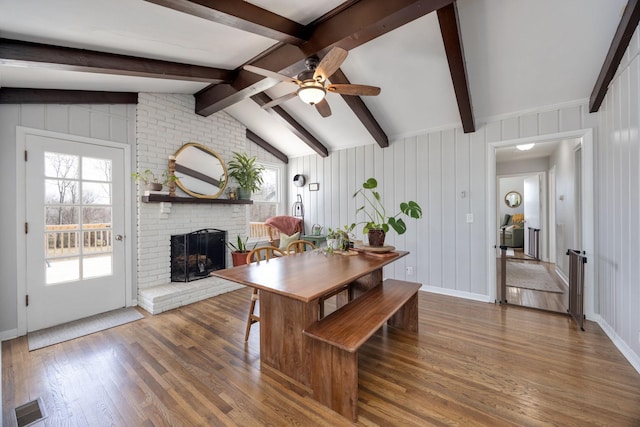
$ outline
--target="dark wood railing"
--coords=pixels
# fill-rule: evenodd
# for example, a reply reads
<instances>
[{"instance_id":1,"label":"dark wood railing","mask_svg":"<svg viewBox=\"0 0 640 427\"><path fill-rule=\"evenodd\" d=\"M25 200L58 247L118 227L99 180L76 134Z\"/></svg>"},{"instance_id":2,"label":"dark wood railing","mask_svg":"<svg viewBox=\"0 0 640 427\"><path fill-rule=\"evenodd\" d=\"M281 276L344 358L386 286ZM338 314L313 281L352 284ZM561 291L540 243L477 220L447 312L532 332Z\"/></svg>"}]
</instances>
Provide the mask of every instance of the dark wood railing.
<instances>
[{"instance_id":1,"label":"dark wood railing","mask_svg":"<svg viewBox=\"0 0 640 427\"><path fill-rule=\"evenodd\" d=\"M507 251L508 247L504 245L500 246L501 253L500 260L499 283L497 299L500 304L507 304L506 291L506 277Z\"/></svg>"},{"instance_id":2,"label":"dark wood railing","mask_svg":"<svg viewBox=\"0 0 640 427\"><path fill-rule=\"evenodd\" d=\"M587 259L583 252L575 250L568 250L566 254L570 257L569 268L569 307L568 312L573 317L580 329L584 331L584 321L585 317L584 312L584 265L587 261Z\"/></svg>"},{"instance_id":3,"label":"dark wood railing","mask_svg":"<svg viewBox=\"0 0 640 427\"><path fill-rule=\"evenodd\" d=\"M536 260L540 260L540 255L539 251L540 247L539 242L539 235L540 229L529 227L528 230L528 248L527 255L528 255Z\"/></svg>"}]
</instances>

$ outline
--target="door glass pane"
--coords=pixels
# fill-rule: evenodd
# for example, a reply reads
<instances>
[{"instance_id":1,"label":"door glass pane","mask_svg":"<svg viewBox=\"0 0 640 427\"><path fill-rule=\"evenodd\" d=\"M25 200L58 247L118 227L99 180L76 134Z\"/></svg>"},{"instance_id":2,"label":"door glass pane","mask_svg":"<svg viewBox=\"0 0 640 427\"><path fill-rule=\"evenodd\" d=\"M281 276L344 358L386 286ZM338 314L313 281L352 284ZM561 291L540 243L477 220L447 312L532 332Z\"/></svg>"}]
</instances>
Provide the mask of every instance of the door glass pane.
<instances>
[{"instance_id":1,"label":"door glass pane","mask_svg":"<svg viewBox=\"0 0 640 427\"><path fill-rule=\"evenodd\" d=\"M78 256L73 258L67 258L48 260L46 263L46 285L52 285L72 281L76 281L80 279L80 271L79 269L80 265Z\"/></svg>"},{"instance_id":2,"label":"door glass pane","mask_svg":"<svg viewBox=\"0 0 640 427\"><path fill-rule=\"evenodd\" d=\"M111 184L107 183L85 182L83 184L83 188L82 192L83 196L83 204L96 204L107 205L111 203Z\"/></svg>"},{"instance_id":3,"label":"door glass pane","mask_svg":"<svg viewBox=\"0 0 640 427\"><path fill-rule=\"evenodd\" d=\"M45 203L50 204L72 204L78 202L79 190L79 182L63 179L47 179L45 182Z\"/></svg>"},{"instance_id":4,"label":"door glass pane","mask_svg":"<svg viewBox=\"0 0 640 427\"><path fill-rule=\"evenodd\" d=\"M75 229L78 227L79 211L79 207L67 206L47 206L45 209L45 220L47 226L68 225L75 225Z\"/></svg>"},{"instance_id":5,"label":"door glass pane","mask_svg":"<svg viewBox=\"0 0 640 427\"><path fill-rule=\"evenodd\" d=\"M83 207L83 224L102 224L106 227L110 227L111 223L111 207Z\"/></svg>"},{"instance_id":6,"label":"door glass pane","mask_svg":"<svg viewBox=\"0 0 640 427\"><path fill-rule=\"evenodd\" d=\"M85 157L82 160L82 179L90 181L111 182L112 180L112 165L110 160L106 159L100 159Z\"/></svg>"},{"instance_id":7,"label":"door glass pane","mask_svg":"<svg viewBox=\"0 0 640 427\"><path fill-rule=\"evenodd\" d=\"M77 179L79 176L79 156L59 153L45 152L45 176L48 177L58 178Z\"/></svg>"},{"instance_id":8,"label":"door glass pane","mask_svg":"<svg viewBox=\"0 0 640 427\"><path fill-rule=\"evenodd\" d=\"M112 274L112 258L111 254L108 254L100 256L85 256L83 259L83 278L92 278L99 277L108 276Z\"/></svg>"},{"instance_id":9,"label":"door glass pane","mask_svg":"<svg viewBox=\"0 0 640 427\"><path fill-rule=\"evenodd\" d=\"M78 237L78 232L74 230L59 230L52 232L47 232L45 235L46 259L49 259L61 256L78 255L80 254L80 247Z\"/></svg>"}]
</instances>

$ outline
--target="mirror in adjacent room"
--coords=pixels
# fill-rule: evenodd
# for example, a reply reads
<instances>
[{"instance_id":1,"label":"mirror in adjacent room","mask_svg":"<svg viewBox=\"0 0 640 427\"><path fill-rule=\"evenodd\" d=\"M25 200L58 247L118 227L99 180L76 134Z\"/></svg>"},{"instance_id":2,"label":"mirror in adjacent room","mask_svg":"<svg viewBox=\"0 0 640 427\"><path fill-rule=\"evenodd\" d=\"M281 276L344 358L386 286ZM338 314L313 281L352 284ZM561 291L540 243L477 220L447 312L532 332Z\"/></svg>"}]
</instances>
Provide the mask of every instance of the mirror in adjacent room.
<instances>
[{"instance_id":1,"label":"mirror in adjacent room","mask_svg":"<svg viewBox=\"0 0 640 427\"><path fill-rule=\"evenodd\" d=\"M508 207L515 208L520 206L522 202L522 197L520 193L515 191L509 191L505 196L504 201L505 203Z\"/></svg>"},{"instance_id":2,"label":"mirror in adjacent room","mask_svg":"<svg viewBox=\"0 0 640 427\"><path fill-rule=\"evenodd\" d=\"M175 154L175 167L176 185L186 193L193 197L200 198L209 198L214 199L219 197L223 192L227 182L228 182L226 166L218 154L209 148L199 143L189 142L181 147Z\"/></svg>"}]
</instances>

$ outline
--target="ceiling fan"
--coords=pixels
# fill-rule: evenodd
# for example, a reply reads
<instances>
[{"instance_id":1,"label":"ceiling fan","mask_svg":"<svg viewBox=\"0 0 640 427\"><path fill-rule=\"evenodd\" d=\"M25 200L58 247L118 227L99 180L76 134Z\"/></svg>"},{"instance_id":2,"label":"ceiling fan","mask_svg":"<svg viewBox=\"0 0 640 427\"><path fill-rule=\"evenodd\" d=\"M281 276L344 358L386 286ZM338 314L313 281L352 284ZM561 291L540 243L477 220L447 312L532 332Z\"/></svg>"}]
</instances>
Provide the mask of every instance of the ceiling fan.
<instances>
[{"instance_id":1,"label":"ceiling fan","mask_svg":"<svg viewBox=\"0 0 640 427\"><path fill-rule=\"evenodd\" d=\"M331 110L325 98L327 91L343 95L360 96L375 96L379 94L381 89L373 86L354 84L326 84L327 79L336 72L349 53L340 47L333 47L324 57L321 62L317 56L313 56L306 59L305 64L307 69L299 73L297 77L289 77L272 71L249 65L242 67L246 70L263 76L298 85L298 90L275 99L263 105L263 109L270 108L297 96L304 102L310 105L314 105L323 118L331 116Z\"/></svg>"}]
</instances>

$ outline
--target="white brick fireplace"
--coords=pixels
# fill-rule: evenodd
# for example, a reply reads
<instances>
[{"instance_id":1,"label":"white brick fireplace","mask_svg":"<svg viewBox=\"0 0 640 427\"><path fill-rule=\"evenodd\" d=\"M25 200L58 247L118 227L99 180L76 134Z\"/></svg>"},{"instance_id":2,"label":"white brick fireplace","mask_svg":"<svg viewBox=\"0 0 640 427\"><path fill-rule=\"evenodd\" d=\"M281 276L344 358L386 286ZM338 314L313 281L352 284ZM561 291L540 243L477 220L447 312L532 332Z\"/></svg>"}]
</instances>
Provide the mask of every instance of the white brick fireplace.
<instances>
[{"instance_id":1,"label":"white brick fireplace","mask_svg":"<svg viewBox=\"0 0 640 427\"><path fill-rule=\"evenodd\" d=\"M137 203L137 270L138 304L150 313L155 314L236 289L242 286L221 279L209 278L184 283L170 281L170 235L187 233L206 228L225 229L231 238L238 234L246 234L248 219L247 205L161 203L141 203L141 186L138 186ZM226 113L221 112L208 117L197 116L194 112L194 97L186 95L156 94L140 93L136 114L137 143L136 156L137 170L149 169L160 172L167 168L168 158L187 142L199 142L217 152L226 163L230 160L234 151L247 151L245 127ZM227 265L231 265L230 255L227 255ZM178 195L183 195L178 188Z\"/></svg>"}]
</instances>

